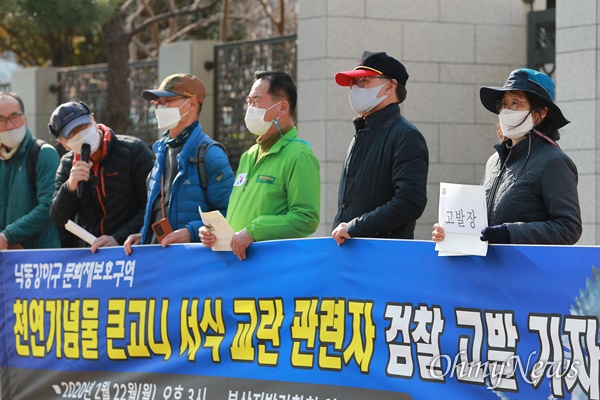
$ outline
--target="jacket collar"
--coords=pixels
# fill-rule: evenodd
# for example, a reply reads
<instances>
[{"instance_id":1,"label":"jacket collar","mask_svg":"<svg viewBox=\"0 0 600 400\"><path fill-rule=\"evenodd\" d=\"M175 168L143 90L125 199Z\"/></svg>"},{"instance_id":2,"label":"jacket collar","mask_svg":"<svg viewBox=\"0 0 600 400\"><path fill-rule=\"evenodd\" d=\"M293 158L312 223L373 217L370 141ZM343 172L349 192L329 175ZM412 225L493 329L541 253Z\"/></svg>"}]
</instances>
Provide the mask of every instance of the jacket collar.
<instances>
[{"instance_id":1,"label":"jacket collar","mask_svg":"<svg viewBox=\"0 0 600 400\"><path fill-rule=\"evenodd\" d=\"M400 114L400 108L397 103L393 103L380 110L379 110L363 119L364 123L360 121L359 117L353 121L357 131L365 129L370 129L375 128L380 125L389 120L395 115ZM361 128L361 124L363 125Z\"/></svg>"},{"instance_id":2,"label":"jacket collar","mask_svg":"<svg viewBox=\"0 0 600 400\"><path fill-rule=\"evenodd\" d=\"M103 124L98 123L97 127L100 132L101 136L101 140L99 148L99 154L94 157L95 161L92 168L96 171L100 163L106 156L110 151L113 145L116 140L116 136L111 128ZM81 159L81 155L74 153L73 158L73 164Z\"/></svg>"},{"instance_id":3,"label":"jacket collar","mask_svg":"<svg viewBox=\"0 0 600 400\"><path fill-rule=\"evenodd\" d=\"M21 155L29 151L29 144L35 140L32 133L27 126L25 137L24 135L24 137L20 145L19 145L15 155L12 157L16 157Z\"/></svg>"},{"instance_id":4,"label":"jacket collar","mask_svg":"<svg viewBox=\"0 0 600 400\"><path fill-rule=\"evenodd\" d=\"M271 147L267 153L268 154L278 153L281 149L288 145L292 141L297 140L298 135L297 128L294 126L285 134ZM260 147L259 144L255 144L250 150L249 152L253 154L258 152Z\"/></svg>"},{"instance_id":5,"label":"jacket collar","mask_svg":"<svg viewBox=\"0 0 600 400\"><path fill-rule=\"evenodd\" d=\"M511 155L511 160L515 159L525 152L526 152L529 146L530 141L533 142L538 139L535 135L530 132L525 135L524 139L520 141L514 146L510 146L508 139L500 143L495 144L494 147L499 155L501 160L504 162L510 153Z\"/></svg>"},{"instance_id":6,"label":"jacket collar","mask_svg":"<svg viewBox=\"0 0 600 400\"><path fill-rule=\"evenodd\" d=\"M191 133L189 137L186 141L178 156L179 164L182 169L187 160L194 155L199 144L205 140L207 136L203 131L200 123L198 123ZM156 160L161 167L164 165L164 159L166 156L167 149L166 138L164 137L154 143L153 150L156 155Z\"/></svg>"}]
</instances>

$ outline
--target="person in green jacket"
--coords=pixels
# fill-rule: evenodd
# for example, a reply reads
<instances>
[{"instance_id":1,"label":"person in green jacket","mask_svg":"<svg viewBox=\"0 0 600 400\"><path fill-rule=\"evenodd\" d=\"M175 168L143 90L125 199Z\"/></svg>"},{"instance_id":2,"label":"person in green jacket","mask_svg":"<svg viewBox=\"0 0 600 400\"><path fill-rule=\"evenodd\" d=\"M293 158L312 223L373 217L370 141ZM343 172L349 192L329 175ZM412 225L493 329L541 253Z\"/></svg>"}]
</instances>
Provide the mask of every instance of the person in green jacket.
<instances>
[{"instance_id":1,"label":"person in green jacket","mask_svg":"<svg viewBox=\"0 0 600 400\"><path fill-rule=\"evenodd\" d=\"M0 92L0 250L11 249L60 248L60 240L57 228L52 223L49 216L49 206L54 190L55 174L59 164L58 152L50 144L44 144L31 154L37 156L35 171L30 171L27 162L31 146L37 146L36 141L28 127L28 122L22 99L15 93Z\"/></svg>"},{"instance_id":2,"label":"person in green jacket","mask_svg":"<svg viewBox=\"0 0 600 400\"><path fill-rule=\"evenodd\" d=\"M253 242L269 240L306 237L315 232L319 224L320 212L320 179L319 164L308 143L300 139L292 118L297 100L297 88L288 73L272 71L255 72L255 81L248 96L245 123L250 133L258 136L257 143L244 153L241 157L226 215L227 220L235 232L231 244L232 250L240 260L246 259L247 249ZM199 238L206 247L213 247L217 238L204 226L199 229Z\"/></svg>"}]
</instances>

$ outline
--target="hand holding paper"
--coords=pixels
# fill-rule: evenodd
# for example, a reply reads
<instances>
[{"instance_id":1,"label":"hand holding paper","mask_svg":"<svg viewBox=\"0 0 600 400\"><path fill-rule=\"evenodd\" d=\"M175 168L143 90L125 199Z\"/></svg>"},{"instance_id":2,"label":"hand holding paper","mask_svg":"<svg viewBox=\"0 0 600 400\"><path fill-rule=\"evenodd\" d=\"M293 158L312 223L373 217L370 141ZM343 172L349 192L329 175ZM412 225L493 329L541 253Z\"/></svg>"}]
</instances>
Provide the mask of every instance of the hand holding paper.
<instances>
[{"instance_id":1,"label":"hand holding paper","mask_svg":"<svg viewBox=\"0 0 600 400\"><path fill-rule=\"evenodd\" d=\"M97 238L93 235L75 223L71 220L68 220L64 228L89 244L92 245Z\"/></svg>"},{"instance_id":2,"label":"hand holding paper","mask_svg":"<svg viewBox=\"0 0 600 400\"><path fill-rule=\"evenodd\" d=\"M444 240L435 244L440 256L459 255L478 255L483 256L487 255L488 242L480 241L481 230L487 226L487 217L485 197L485 190L482 186L453 184L441 182L440 187L439 214L439 224L444 228L445 234Z\"/></svg>"},{"instance_id":3,"label":"hand holding paper","mask_svg":"<svg viewBox=\"0 0 600 400\"><path fill-rule=\"evenodd\" d=\"M230 225L219 211L204 212L199 208L200 215L205 227L209 229L216 238L215 244L211 247L213 251L232 251L231 245L230 245L234 232Z\"/></svg>"}]
</instances>

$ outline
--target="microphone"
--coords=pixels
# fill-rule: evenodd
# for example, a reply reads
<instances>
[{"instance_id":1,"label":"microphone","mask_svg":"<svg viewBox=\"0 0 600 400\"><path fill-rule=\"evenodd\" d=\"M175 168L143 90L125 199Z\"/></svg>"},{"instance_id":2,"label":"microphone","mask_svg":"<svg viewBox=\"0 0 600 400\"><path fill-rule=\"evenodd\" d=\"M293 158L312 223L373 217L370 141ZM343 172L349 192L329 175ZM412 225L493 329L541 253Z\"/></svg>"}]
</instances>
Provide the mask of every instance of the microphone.
<instances>
[{"instance_id":1,"label":"microphone","mask_svg":"<svg viewBox=\"0 0 600 400\"><path fill-rule=\"evenodd\" d=\"M83 143L81 149L81 160L87 162L89 161L90 153L91 149L89 144L85 143ZM81 181L78 183L77 192L77 197L81 198L83 194L84 188L86 181Z\"/></svg>"}]
</instances>

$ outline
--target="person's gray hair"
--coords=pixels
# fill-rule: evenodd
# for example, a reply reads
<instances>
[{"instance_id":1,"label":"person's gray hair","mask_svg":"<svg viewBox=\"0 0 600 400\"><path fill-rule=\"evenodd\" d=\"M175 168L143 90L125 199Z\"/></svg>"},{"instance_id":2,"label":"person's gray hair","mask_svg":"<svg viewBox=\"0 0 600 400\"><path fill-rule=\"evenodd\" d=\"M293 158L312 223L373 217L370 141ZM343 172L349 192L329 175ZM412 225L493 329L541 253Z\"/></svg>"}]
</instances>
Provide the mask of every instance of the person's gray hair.
<instances>
[{"instance_id":1,"label":"person's gray hair","mask_svg":"<svg viewBox=\"0 0 600 400\"><path fill-rule=\"evenodd\" d=\"M19 104L22 113L25 114L24 102L18 94L13 92L0 92L0 97L11 97L15 99Z\"/></svg>"}]
</instances>

